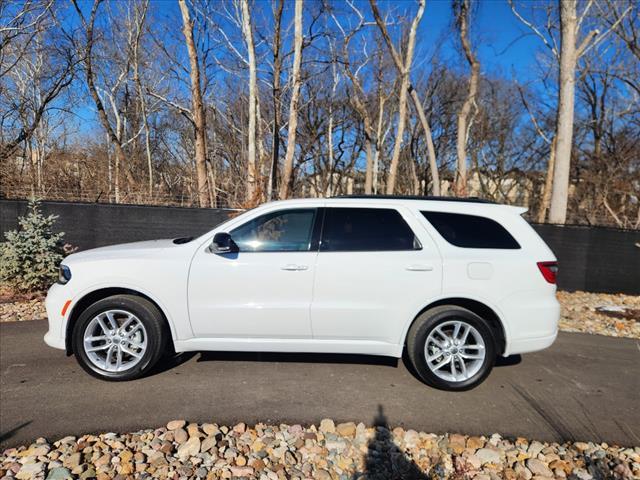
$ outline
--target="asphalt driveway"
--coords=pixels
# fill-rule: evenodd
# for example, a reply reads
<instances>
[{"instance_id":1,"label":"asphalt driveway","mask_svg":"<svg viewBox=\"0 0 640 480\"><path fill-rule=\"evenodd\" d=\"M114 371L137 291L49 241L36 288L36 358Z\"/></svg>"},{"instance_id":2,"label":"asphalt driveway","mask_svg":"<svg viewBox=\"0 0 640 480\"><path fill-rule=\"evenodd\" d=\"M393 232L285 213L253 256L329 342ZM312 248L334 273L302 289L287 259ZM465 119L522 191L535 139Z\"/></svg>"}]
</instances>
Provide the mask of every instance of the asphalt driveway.
<instances>
[{"instance_id":1,"label":"asphalt driveway","mask_svg":"<svg viewBox=\"0 0 640 480\"><path fill-rule=\"evenodd\" d=\"M0 448L28 442L41 435L53 440L63 436L102 431L127 431L163 425L171 419L184 418L192 421L231 424L236 422L315 423L326 417L339 421L353 420L371 423L381 404L391 425L440 433L445 431L473 434L499 433L510 436L525 436L547 441L578 440L640 445L640 341L592 335L561 333L553 347L545 351L508 360L496 368L486 382L474 390L462 393L441 392L422 385L406 367L404 362L380 357L341 355L208 353L185 355L166 363L148 378L126 383L107 383L90 377L76 364L75 359L48 347L41 341L47 327L44 321L0 323Z\"/></svg>"}]
</instances>

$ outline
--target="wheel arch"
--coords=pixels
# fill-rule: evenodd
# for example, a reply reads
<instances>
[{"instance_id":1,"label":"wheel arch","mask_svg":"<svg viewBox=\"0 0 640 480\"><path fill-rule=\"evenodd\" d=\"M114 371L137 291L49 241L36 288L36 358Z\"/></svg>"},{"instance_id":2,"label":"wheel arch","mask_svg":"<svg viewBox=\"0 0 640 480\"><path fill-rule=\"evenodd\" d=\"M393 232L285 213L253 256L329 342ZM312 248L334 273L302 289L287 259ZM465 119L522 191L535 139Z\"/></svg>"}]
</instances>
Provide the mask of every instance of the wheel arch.
<instances>
[{"instance_id":1,"label":"wheel arch","mask_svg":"<svg viewBox=\"0 0 640 480\"><path fill-rule=\"evenodd\" d=\"M401 345L406 345L407 335L409 330L418 317L426 311L436 307L447 305L455 306L464 308L476 314L488 322L494 335L497 352L500 356L506 351L507 333L504 323L494 309L482 301L465 297L447 297L432 302L421 309L408 324L404 332Z\"/></svg>"},{"instance_id":2,"label":"wheel arch","mask_svg":"<svg viewBox=\"0 0 640 480\"><path fill-rule=\"evenodd\" d=\"M143 298L153 304L160 312L163 318L163 322L172 340L174 336L173 328L165 312L158 302L148 295L132 288L118 287L103 287L89 292L83 295L73 306L69 314L68 320L65 327L65 348L67 355L73 354L72 339L73 328L83 311L91 305L103 299L116 295L130 295Z\"/></svg>"}]
</instances>

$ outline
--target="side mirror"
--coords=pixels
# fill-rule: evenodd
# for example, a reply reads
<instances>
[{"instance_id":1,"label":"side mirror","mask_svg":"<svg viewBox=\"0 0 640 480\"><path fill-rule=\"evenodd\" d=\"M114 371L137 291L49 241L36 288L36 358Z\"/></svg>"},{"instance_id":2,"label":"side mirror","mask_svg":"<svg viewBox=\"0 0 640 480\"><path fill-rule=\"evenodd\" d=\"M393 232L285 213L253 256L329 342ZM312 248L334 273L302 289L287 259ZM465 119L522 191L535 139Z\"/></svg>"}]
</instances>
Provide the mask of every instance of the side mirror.
<instances>
[{"instance_id":1,"label":"side mirror","mask_svg":"<svg viewBox=\"0 0 640 480\"><path fill-rule=\"evenodd\" d=\"M220 232L215 235L209 248L210 252L218 254L235 253L239 252L239 247L233 240L230 234L225 232Z\"/></svg>"}]
</instances>

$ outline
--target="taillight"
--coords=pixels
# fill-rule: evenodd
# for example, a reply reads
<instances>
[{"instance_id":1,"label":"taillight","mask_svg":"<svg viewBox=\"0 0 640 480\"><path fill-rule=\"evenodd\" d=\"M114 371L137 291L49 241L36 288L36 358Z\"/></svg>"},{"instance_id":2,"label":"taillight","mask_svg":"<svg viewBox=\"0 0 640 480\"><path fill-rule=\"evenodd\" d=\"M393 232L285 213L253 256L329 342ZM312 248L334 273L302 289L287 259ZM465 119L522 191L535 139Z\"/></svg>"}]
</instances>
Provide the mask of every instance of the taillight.
<instances>
[{"instance_id":1,"label":"taillight","mask_svg":"<svg viewBox=\"0 0 640 480\"><path fill-rule=\"evenodd\" d=\"M537 265L540 271L547 282L552 284L556 284L556 280L558 269L557 262L537 262Z\"/></svg>"}]
</instances>

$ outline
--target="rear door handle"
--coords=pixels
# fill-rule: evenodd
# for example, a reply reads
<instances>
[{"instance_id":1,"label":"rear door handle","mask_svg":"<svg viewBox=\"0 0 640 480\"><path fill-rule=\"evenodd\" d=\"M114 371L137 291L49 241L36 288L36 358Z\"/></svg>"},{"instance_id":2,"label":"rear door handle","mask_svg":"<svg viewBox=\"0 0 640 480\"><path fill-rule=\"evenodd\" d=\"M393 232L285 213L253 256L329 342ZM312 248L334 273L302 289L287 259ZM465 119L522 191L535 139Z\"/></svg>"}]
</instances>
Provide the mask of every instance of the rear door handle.
<instances>
[{"instance_id":1,"label":"rear door handle","mask_svg":"<svg viewBox=\"0 0 640 480\"><path fill-rule=\"evenodd\" d=\"M410 265L406 267L406 270L411 271L431 271L435 268L431 265L427 265L413 264L415 265Z\"/></svg>"},{"instance_id":2,"label":"rear door handle","mask_svg":"<svg viewBox=\"0 0 640 480\"><path fill-rule=\"evenodd\" d=\"M282 270L291 271L303 271L308 269L307 265L288 264L281 267Z\"/></svg>"}]
</instances>

